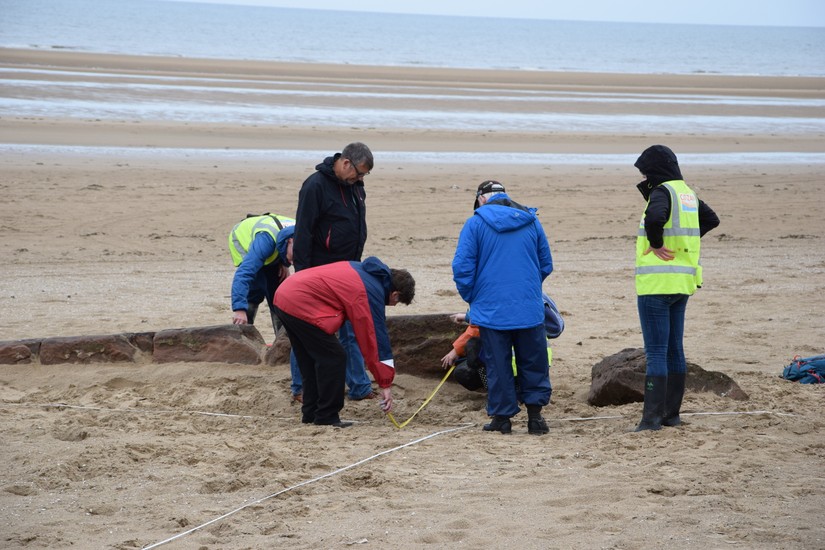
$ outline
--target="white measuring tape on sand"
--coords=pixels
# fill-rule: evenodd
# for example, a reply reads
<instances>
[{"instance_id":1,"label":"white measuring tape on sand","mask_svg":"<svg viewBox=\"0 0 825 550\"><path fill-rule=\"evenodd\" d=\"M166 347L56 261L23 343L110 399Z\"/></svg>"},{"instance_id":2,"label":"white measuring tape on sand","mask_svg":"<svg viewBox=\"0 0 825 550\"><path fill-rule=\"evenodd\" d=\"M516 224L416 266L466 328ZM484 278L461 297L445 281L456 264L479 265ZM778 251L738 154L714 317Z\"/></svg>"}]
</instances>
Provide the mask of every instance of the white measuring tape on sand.
<instances>
[{"instance_id":1,"label":"white measuring tape on sand","mask_svg":"<svg viewBox=\"0 0 825 550\"><path fill-rule=\"evenodd\" d=\"M460 426L436 432L401 445L385 450L356 462L319 476L299 483L248 503L213 519L167 539L143 547L143 550L150 550L174 541L209 526L219 522L249 507L259 504L288 492L317 482L336 475L361 465L380 457L417 444L432 438L472 427L475 424L466 424ZM771 411L743 411L741 412L716 412L682 413L686 415L741 415L774 414L781 416L795 416L789 413L778 413ZM609 419L624 419L622 415L616 416L578 417L559 419L563 421L583 421Z\"/></svg>"},{"instance_id":2,"label":"white measuring tape on sand","mask_svg":"<svg viewBox=\"0 0 825 550\"><path fill-rule=\"evenodd\" d=\"M44 404L14 404L20 407L37 408L54 408L63 409L86 410L106 412L120 412L150 414L185 414L248 419L262 418L258 416L246 415L239 415L227 413L221 413L180 409L176 410L172 409L146 409L124 408L111 408L90 406L72 405L64 403L46 403Z\"/></svg>"},{"instance_id":3,"label":"white measuring tape on sand","mask_svg":"<svg viewBox=\"0 0 825 550\"><path fill-rule=\"evenodd\" d=\"M439 431L373 455L351 464L311 479L304 481L243 505L209 521L169 538L142 548L147 550L161 546L221 521L247 508L261 503L298 488L303 487L333 476L356 467L380 457L438 436L466 429L475 425L471 423ZM31 404L21 404L0 404L0 408L23 407L34 408L50 407L100 411L151 414L192 414L222 417L252 419L261 417L199 411L172 410L128 409L115 409L99 407L70 405L63 403ZM764 410L753 411L707 412L681 413L682 416L723 416L764 414L791 417L795 414ZM580 417L572 417L557 419L561 421L587 421L625 419L624 415L612 415L608 416ZM411 418L400 424L391 419L396 427L402 428L429 402L444 382L444 379Z\"/></svg>"},{"instance_id":4,"label":"white measuring tape on sand","mask_svg":"<svg viewBox=\"0 0 825 550\"><path fill-rule=\"evenodd\" d=\"M432 438L465 429L475 424L467 424L445 430L439 431L387 450L383 451L354 463L314 478L302 482L269 495L243 505L233 510L211 520L165 540L143 547L143 550L147 550L158 547L173 541L216 523L241 511L251 506L256 505L290 491L319 481L333 476L368 462L385 455L419 443Z\"/></svg>"}]
</instances>

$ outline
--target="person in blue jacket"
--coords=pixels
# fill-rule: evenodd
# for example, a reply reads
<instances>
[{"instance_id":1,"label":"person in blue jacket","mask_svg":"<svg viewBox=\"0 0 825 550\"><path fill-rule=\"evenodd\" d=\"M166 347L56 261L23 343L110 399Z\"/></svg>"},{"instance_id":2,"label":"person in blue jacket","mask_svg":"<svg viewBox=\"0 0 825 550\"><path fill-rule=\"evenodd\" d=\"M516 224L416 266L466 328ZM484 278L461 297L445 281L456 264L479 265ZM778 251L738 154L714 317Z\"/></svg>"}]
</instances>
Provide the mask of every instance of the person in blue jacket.
<instances>
[{"instance_id":1,"label":"person in blue jacket","mask_svg":"<svg viewBox=\"0 0 825 550\"><path fill-rule=\"evenodd\" d=\"M511 200L500 182L489 180L479 185L476 195L475 211L462 228L452 265L453 276L458 292L469 305L469 316L480 329L482 359L486 365L488 386L487 413L493 420L482 429L506 434L512 431L511 418L520 411L519 402L525 403L528 414L528 434L539 435L548 433L548 426L541 414L542 408L549 404L551 392L542 296L542 282L554 270L550 248L535 208L527 208ZM516 388L512 366L514 352L519 384Z\"/></svg>"},{"instance_id":2,"label":"person in blue jacket","mask_svg":"<svg viewBox=\"0 0 825 550\"><path fill-rule=\"evenodd\" d=\"M233 324L254 324L258 308L265 299L269 307L273 328L276 338L282 325L274 313L273 304L274 293L283 280L289 276L289 267L291 263L291 252L287 255L287 243L291 240L294 233L294 219L287 217L268 213L258 216L250 215L234 226L228 237L229 250L236 268L231 287L232 319ZM302 381L295 357L291 353L290 360L292 382L291 387L292 398L300 403L302 397Z\"/></svg>"},{"instance_id":3,"label":"person in blue jacket","mask_svg":"<svg viewBox=\"0 0 825 550\"><path fill-rule=\"evenodd\" d=\"M267 213L262 215L249 215L234 226L228 237L229 250L236 269L232 282L231 290L232 320L233 324L254 324L258 308L265 299L268 303L274 330L277 334L280 325L272 307L272 301L276 288L289 274L287 265L276 249L276 240L278 235L284 228L293 226L295 222L292 218Z\"/></svg>"}]
</instances>

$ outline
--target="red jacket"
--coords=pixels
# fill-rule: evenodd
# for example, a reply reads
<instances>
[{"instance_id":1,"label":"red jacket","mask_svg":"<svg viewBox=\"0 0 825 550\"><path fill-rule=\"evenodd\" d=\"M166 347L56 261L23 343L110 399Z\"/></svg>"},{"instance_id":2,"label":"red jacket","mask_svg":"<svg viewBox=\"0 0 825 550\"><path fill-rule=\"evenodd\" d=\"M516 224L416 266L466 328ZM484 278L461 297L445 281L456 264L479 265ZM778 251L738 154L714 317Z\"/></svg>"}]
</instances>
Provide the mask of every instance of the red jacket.
<instances>
[{"instance_id":1,"label":"red jacket","mask_svg":"<svg viewBox=\"0 0 825 550\"><path fill-rule=\"evenodd\" d=\"M317 327L327 334L334 334L347 319L351 322L366 365L381 388L390 387L394 378L395 370L386 324L385 307L389 298L391 279L389 268L375 257L369 257L362 262L350 261L339 262L301 270L282 281L275 294L274 303L282 311Z\"/></svg>"}]
</instances>

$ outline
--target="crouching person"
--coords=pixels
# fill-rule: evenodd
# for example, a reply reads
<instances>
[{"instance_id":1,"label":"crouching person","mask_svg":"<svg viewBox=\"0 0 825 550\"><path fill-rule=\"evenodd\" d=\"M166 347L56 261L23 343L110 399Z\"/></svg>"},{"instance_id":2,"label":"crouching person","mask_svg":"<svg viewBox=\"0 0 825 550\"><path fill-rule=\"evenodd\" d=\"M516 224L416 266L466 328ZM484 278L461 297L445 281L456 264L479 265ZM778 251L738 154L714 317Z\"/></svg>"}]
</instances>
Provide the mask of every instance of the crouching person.
<instances>
[{"instance_id":1,"label":"crouching person","mask_svg":"<svg viewBox=\"0 0 825 550\"><path fill-rule=\"evenodd\" d=\"M350 321L367 367L380 389L382 411L386 413L392 409L393 401L391 389L395 371L386 323L385 306L393 306L399 303L410 304L414 297L415 281L408 271L389 268L377 258L370 257L362 261L342 261L301 270L284 281L275 294L275 313L285 328L298 363L303 380L302 422L339 427L348 427L351 423L341 421L339 414L344 404L344 396L347 355L336 334L346 320Z\"/></svg>"},{"instance_id":2,"label":"crouching person","mask_svg":"<svg viewBox=\"0 0 825 550\"><path fill-rule=\"evenodd\" d=\"M446 369L455 364L454 378L468 390L474 391L483 388L486 392L488 388L486 370L486 366L481 358L480 339L480 330L478 326L470 323L466 314L459 313L451 315L452 320L457 323L468 322L468 328L453 343L452 350L442 358L442 368ZM552 352L550 340L558 338L564 330L564 320L555 302L548 295L543 293L542 298L545 313L544 324L547 341L547 347L548 365L552 366ZM516 385L516 393L519 394L517 364L513 354L512 366Z\"/></svg>"}]
</instances>

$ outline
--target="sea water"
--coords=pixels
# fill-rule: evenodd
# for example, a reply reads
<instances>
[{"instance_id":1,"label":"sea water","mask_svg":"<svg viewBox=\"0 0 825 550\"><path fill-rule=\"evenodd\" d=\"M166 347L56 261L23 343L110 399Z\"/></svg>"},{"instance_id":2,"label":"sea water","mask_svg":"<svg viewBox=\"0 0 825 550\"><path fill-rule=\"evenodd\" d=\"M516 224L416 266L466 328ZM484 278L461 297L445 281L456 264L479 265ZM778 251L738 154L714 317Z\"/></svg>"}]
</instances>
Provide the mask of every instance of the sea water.
<instances>
[{"instance_id":1,"label":"sea water","mask_svg":"<svg viewBox=\"0 0 825 550\"><path fill-rule=\"evenodd\" d=\"M370 13L141 0L0 0L0 46L129 54L238 59L413 66L633 73L825 76L825 28L611 23Z\"/></svg>"},{"instance_id":2,"label":"sea water","mask_svg":"<svg viewBox=\"0 0 825 550\"><path fill-rule=\"evenodd\" d=\"M382 14L167 2L154 0L0 0L0 46L123 54L401 66L599 72L646 74L708 74L825 76L825 29L801 28L631 24ZM238 79L123 75L106 83L99 73L63 75L54 69L0 69L0 117L68 117L86 119L133 120L352 127L354 121L371 126L473 131L579 132L611 134L635 133L641 128L667 128L670 133L704 133L825 135L825 101L812 98L734 97L644 93L461 89L428 90L429 97L413 86L348 86L299 83L289 89L273 79L271 87ZM754 155L752 161L822 162L822 154ZM712 104L731 108L711 115L691 115L691 105ZM513 162L546 162L546 155L510 154ZM627 114L616 114L608 105L638 105ZM409 108L407 100L427 99L427 108ZM554 108L561 103L591 106L586 109ZM432 161L449 161L449 154L432 153ZM329 105L343 105L331 118ZM13 143L0 151L21 151ZM656 112L646 107L667 105Z\"/></svg>"}]
</instances>

